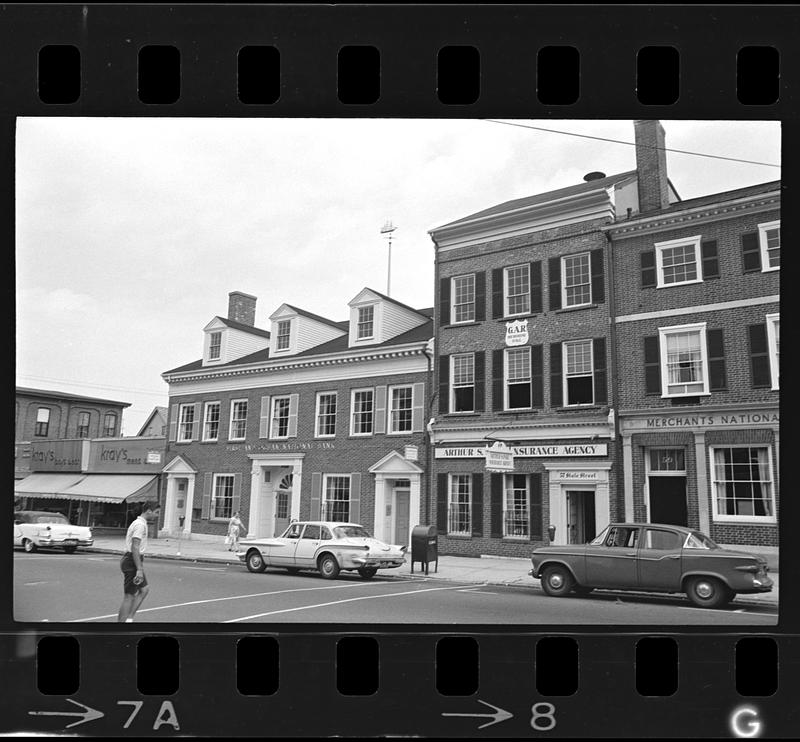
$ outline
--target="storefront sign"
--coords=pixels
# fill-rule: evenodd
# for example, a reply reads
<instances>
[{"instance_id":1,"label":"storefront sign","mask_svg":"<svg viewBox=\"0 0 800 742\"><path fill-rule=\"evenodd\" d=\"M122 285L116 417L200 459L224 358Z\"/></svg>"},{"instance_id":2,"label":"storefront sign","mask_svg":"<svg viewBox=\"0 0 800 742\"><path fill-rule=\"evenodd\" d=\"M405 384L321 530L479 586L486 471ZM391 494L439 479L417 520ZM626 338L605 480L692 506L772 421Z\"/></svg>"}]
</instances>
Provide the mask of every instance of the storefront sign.
<instances>
[{"instance_id":1,"label":"storefront sign","mask_svg":"<svg viewBox=\"0 0 800 742\"><path fill-rule=\"evenodd\" d=\"M30 452L30 469L34 472L59 471L63 472L82 471L87 465L89 440L54 440L50 441L32 441Z\"/></svg>"},{"instance_id":2,"label":"storefront sign","mask_svg":"<svg viewBox=\"0 0 800 742\"><path fill-rule=\"evenodd\" d=\"M607 444L568 444L548 445L516 446L508 447L513 456L525 458L607 456ZM439 447L435 449L435 459L463 458L481 458L485 456L486 446L465 446L457 447Z\"/></svg>"},{"instance_id":3,"label":"storefront sign","mask_svg":"<svg viewBox=\"0 0 800 742\"><path fill-rule=\"evenodd\" d=\"M146 463L151 464L161 464L162 460L162 452L158 451L148 451L146 458Z\"/></svg>"},{"instance_id":4,"label":"storefront sign","mask_svg":"<svg viewBox=\"0 0 800 742\"><path fill-rule=\"evenodd\" d=\"M485 461L485 469L490 472L512 472L514 469L514 456L510 448L503 442L497 441L490 446L484 449Z\"/></svg>"},{"instance_id":5,"label":"storefront sign","mask_svg":"<svg viewBox=\"0 0 800 742\"><path fill-rule=\"evenodd\" d=\"M529 339L528 328L528 319L506 322L506 329L505 342L507 346L517 346L527 344Z\"/></svg>"},{"instance_id":6,"label":"storefront sign","mask_svg":"<svg viewBox=\"0 0 800 742\"><path fill-rule=\"evenodd\" d=\"M598 481L598 471L556 471L556 478L562 481L571 481L575 482L588 481Z\"/></svg>"},{"instance_id":7,"label":"storefront sign","mask_svg":"<svg viewBox=\"0 0 800 742\"><path fill-rule=\"evenodd\" d=\"M621 418L621 428L624 432L688 429L730 428L741 428L763 426L770 426L779 424L779 412L775 410L745 410L738 412L683 415L662 415L647 417Z\"/></svg>"},{"instance_id":8,"label":"storefront sign","mask_svg":"<svg viewBox=\"0 0 800 742\"><path fill-rule=\"evenodd\" d=\"M335 444L328 441L293 441L291 442L282 442L251 444L239 444L227 445L225 450L229 452L239 451L252 452L296 451L311 450L330 450L335 449Z\"/></svg>"},{"instance_id":9,"label":"storefront sign","mask_svg":"<svg viewBox=\"0 0 800 742\"><path fill-rule=\"evenodd\" d=\"M134 438L109 440L92 440L88 472L96 473L159 473L163 465L165 439L149 437L145 439Z\"/></svg>"},{"instance_id":10,"label":"storefront sign","mask_svg":"<svg viewBox=\"0 0 800 742\"><path fill-rule=\"evenodd\" d=\"M413 445L409 445L404 447L404 458L409 461L418 461L418 447Z\"/></svg>"}]
</instances>

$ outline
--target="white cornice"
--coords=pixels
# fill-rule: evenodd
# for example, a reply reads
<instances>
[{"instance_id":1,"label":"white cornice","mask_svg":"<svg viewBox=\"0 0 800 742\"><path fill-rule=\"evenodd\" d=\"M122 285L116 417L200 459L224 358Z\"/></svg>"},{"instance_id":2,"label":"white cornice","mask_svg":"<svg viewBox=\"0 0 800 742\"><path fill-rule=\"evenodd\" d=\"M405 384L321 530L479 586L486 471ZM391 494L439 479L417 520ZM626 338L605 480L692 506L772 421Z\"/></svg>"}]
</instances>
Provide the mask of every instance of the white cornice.
<instances>
[{"instance_id":1,"label":"white cornice","mask_svg":"<svg viewBox=\"0 0 800 742\"><path fill-rule=\"evenodd\" d=\"M490 442L496 440L511 442L538 440L596 438L612 438L613 426L608 425L607 415L599 415L593 418L567 419L549 418L533 423L529 421L517 423L510 422L505 424L487 423L464 424L464 421L437 421L431 427L431 443L451 443Z\"/></svg>"}]
</instances>

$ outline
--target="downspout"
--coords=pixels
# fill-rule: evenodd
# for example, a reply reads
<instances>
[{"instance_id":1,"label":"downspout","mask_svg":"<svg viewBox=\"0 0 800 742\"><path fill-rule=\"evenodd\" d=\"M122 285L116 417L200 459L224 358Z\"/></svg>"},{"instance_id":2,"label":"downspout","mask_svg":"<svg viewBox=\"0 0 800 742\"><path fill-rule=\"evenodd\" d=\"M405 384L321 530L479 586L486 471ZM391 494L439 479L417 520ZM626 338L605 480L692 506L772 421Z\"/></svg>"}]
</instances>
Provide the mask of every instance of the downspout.
<instances>
[{"instance_id":1,"label":"downspout","mask_svg":"<svg viewBox=\"0 0 800 742\"><path fill-rule=\"evenodd\" d=\"M432 407L438 392L433 393L433 358L428 351L428 342L423 348L423 352L427 358L428 372L428 388L427 413L425 425L425 431L427 439L427 443L425 447L425 464L428 480L425 488L424 501L424 516L423 520L428 523L430 515L430 495L433 479L431 469L431 464L432 460L431 453L432 444L430 427L429 427L432 416Z\"/></svg>"},{"instance_id":2,"label":"downspout","mask_svg":"<svg viewBox=\"0 0 800 742\"><path fill-rule=\"evenodd\" d=\"M608 370L612 380L611 389L611 398L609 408L614 411L612 435L614 448L614 459L617 463L615 474L616 485L614 489L618 493L623 491L623 505L626 493L624 491L624 476L621 463L623 454L621 441L619 433L619 417L617 413L619 405L619 381L616 368L617 352L616 313L615 280L615 269L616 263L614 242L609 231L604 232L608 242L609 250L608 270L609 282L609 351L607 355ZM613 517L619 519L619 497L615 504L616 510Z\"/></svg>"},{"instance_id":3,"label":"downspout","mask_svg":"<svg viewBox=\"0 0 800 742\"><path fill-rule=\"evenodd\" d=\"M434 490L434 474L432 469L433 453L433 436L430 424L434 419L434 405L438 400L438 383L434 385L434 359L428 352L428 344L425 349L429 370L428 374L429 380L428 422L426 426L428 437L428 444L426 448L426 464L428 479L425 496L427 522L431 523L435 519L432 510L432 497ZM440 313L439 276L438 252L439 246L433 234L429 232L434 246L434 289L433 344L432 348L435 353L438 346L439 320Z\"/></svg>"}]
</instances>

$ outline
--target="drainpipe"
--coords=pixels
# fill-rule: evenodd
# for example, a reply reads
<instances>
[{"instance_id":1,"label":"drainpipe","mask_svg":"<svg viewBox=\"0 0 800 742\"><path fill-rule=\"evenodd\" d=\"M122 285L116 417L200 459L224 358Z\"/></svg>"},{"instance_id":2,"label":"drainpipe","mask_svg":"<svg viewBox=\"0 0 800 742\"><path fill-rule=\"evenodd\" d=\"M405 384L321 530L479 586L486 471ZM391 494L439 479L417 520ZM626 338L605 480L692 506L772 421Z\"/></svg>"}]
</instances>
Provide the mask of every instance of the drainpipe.
<instances>
[{"instance_id":1,"label":"drainpipe","mask_svg":"<svg viewBox=\"0 0 800 742\"><path fill-rule=\"evenodd\" d=\"M619 431L619 382L616 365L617 356L616 309L615 282L615 244L610 234L607 230L605 234L609 248L608 272L609 280L608 303L609 309L609 351L607 355L607 361L608 371L611 377L611 398L609 407L614 410L613 432L614 458L617 463L615 474L616 483L615 492L623 492L623 505L625 500L624 484L620 477L623 478L622 449ZM619 517L619 499L617 497L615 517Z\"/></svg>"},{"instance_id":2,"label":"drainpipe","mask_svg":"<svg viewBox=\"0 0 800 742\"><path fill-rule=\"evenodd\" d=\"M433 358L428 349L428 343L423 348L423 352L427 358L428 374L427 412L425 426L425 432L427 439L425 461L427 476L427 484L425 490L424 501L425 507L423 520L428 523L430 519L430 494L432 490L433 474L431 469L432 463L432 457L431 453L432 443L432 437L429 428L429 423L433 416L432 411L434 402L438 394L438 390L433 393Z\"/></svg>"}]
</instances>

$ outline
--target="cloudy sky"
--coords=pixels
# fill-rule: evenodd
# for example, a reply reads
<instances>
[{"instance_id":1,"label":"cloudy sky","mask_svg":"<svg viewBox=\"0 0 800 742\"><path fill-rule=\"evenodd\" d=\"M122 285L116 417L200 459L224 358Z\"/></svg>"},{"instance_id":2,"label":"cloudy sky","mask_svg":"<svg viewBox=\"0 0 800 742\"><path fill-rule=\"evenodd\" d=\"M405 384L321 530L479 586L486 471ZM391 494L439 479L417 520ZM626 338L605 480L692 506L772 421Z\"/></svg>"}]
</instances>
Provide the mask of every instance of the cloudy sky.
<instances>
[{"instance_id":1,"label":"cloudy sky","mask_svg":"<svg viewBox=\"0 0 800 742\"><path fill-rule=\"evenodd\" d=\"M124 434L135 435L154 405L167 405L167 387L159 374L202 356L202 327L216 315L226 316L229 291L240 290L257 296L256 326L269 328L268 316L284 301L336 320L347 318L347 304L365 285L386 293L388 246L380 231L387 219L394 223L391 295L420 309L433 304L433 249L428 229L501 202L578 183L591 170L611 174L635 168L634 148L626 145L475 120L20 118L17 124L16 177L17 384L131 402L124 416ZM665 122L667 148L780 164L780 125L775 122ZM668 175L683 199L778 179L778 168L668 153ZM631 121L551 121L515 122L632 143Z\"/></svg>"}]
</instances>

